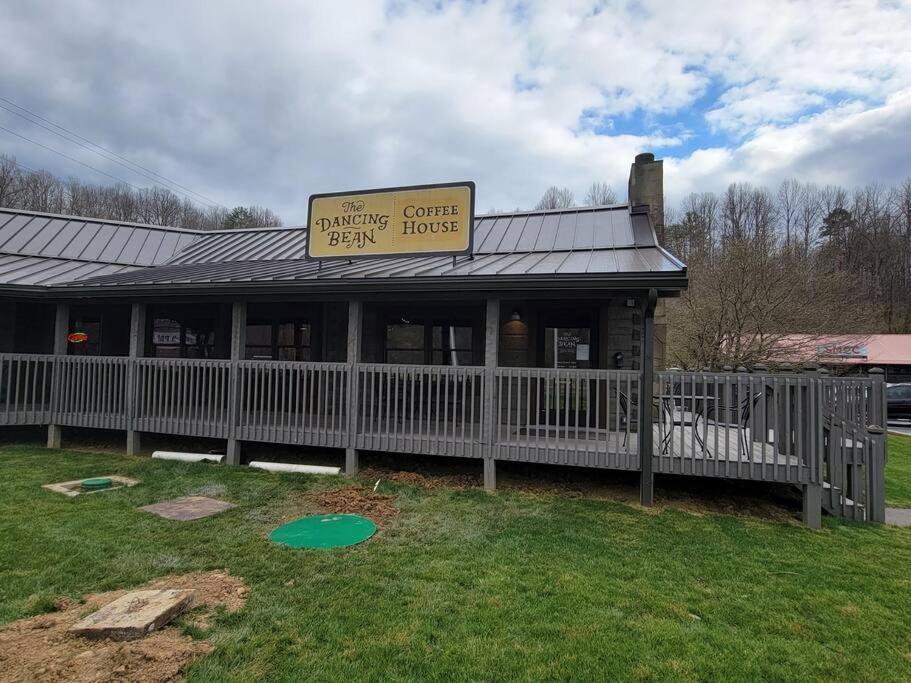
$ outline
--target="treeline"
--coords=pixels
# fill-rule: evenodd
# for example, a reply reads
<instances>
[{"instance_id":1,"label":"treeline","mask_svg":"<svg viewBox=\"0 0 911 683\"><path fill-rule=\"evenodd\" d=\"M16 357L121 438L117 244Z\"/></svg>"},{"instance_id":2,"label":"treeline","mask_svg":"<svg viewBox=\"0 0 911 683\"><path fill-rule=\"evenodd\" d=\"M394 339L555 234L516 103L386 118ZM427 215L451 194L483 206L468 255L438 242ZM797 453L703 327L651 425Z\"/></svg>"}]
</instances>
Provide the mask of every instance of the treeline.
<instances>
[{"instance_id":1,"label":"treeline","mask_svg":"<svg viewBox=\"0 0 911 683\"><path fill-rule=\"evenodd\" d=\"M202 206L165 188L159 187L134 188L126 184L104 185L89 184L75 178L62 179L44 170L35 171L21 168L14 157L0 154L0 207L4 207L105 219L203 230L281 226L281 218L269 209L253 205L236 207L230 210L220 206Z\"/></svg>"},{"instance_id":2,"label":"treeline","mask_svg":"<svg viewBox=\"0 0 911 683\"><path fill-rule=\"evenodd\" d=\"M725 192L690 194L678 209L667 211L664 244L689 266L690 290L668 306L668 364L691 368L779 361L804 352L789 335L794 333L823 334L911 333L911 177L893 188L875 185L849 190L835 186L820 187L789 178L774 190L743 183L731 184Z\"/></svg>"}]
</instances>

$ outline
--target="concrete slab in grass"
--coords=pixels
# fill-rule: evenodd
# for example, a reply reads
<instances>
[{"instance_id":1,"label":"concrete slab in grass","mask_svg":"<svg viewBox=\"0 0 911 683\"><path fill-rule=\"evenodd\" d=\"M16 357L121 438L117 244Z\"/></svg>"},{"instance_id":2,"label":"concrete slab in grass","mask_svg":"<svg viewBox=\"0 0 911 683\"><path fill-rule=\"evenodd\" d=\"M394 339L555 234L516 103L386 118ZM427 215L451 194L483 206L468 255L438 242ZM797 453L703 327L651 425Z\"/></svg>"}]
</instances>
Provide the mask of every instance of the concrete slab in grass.
<instances>
[{"instance_id":1,"label":"concrete slab in grass","mask_svg":"<svg viewBox=\"0 0 911 683\"><path fill-rule=\"evenodd\" d=\"M203 496L189 496L141 507L140 509L157 515L163 518L180 521L189 521L204 518L237 506L232 503L218 500Z\"/></svg>"},{"instance_id":2,"label":"concrete slab in grass","mask_svg":"<svg viewBox=\"0 0 911 683\"><path fill-rule=\"evenodd\" d=\"M886 523L891 525L903 527L911 527L911 508L886 508Z\"/></svg>"},{"instance_id":3,"label":"concrete slab in grass","mask_svg":"<svg viewBox=\"0 0 911 683\"><path fill-rule=\"evenodd\" d=\"M166 624L191 606L196 595L193 590L181 590L161 589L159 590L143 590L130 592L74 624L69 630L73 634L94 639L131 640L143 637Z\"/></svg>"}]
</instances>

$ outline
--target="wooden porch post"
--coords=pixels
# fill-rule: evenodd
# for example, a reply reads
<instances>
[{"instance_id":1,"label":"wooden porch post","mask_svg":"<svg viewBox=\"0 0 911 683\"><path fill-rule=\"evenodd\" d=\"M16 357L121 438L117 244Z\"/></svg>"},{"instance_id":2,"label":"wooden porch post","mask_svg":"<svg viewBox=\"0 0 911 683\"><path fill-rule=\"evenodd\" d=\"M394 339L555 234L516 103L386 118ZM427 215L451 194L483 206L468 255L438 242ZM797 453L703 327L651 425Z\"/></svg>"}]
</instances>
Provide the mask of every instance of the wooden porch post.
<instances>
[{"instance_id":1,"label":"wooden porch post","mask_svg":"<svg viewBox=\"0 0 911 683\"><path fill-rule=\"evenodd\" d=\"M644 506L651 506L654 501L654 478L652 466L653 444L653 429L652 420L654 379L655 375L654 358L655 309L657 300L657 290L650 288L645 306L643 321L643 356L639 405L639 443L640 475L640 503Z\"/></svg>"},{"instance_id":2,"label":"wooden porch post","mask_svg":"<svg viewBox=\"0 0 911 683\"><path fill-rule=\"evenodd\" d=\"M359 300L350 300L348 306L347 353L348 376L347 383L347 408L346 433L347 445L345 451L345 475L352 476L358 472L358 452L356 448L356 432L359 409L358 382L358 365L361 359L362 341L363 303Z\"/></svg>"},{"instance_id":3,"label":"wooden porch post","mask_svg":"<svg viewBox=\"0 0 911 683\"><path fill-rule=\"evenodd\" d=\"M229 393L228 436L226 454L226 464L231 465L239 465L241 458L241 442L237 437L239 412L241 401L240 393L241 389L239 361L243 360L246 342L246 330L247 304L243 301L234 301L232 308Z\"/></svg>"},{"instance_id":4,"label":"wooden porch post","mask_svg":"<svg viewBox=\"0 0 911 683\"><path fill-rule=\"evenodd\" d=\"M485 346L485 394L483 443L484 487L488 490L495 490L496 483L495 445L494 441L497 397L495 372L498 361L498 342L500 322L500 299L488 299L486 311Z\"/></svg>"},{"instance_id":5,"label":"wooden porch post","mask_svg":"<svg viewBox=\"0 0 911 683\"><path fill-rule=\"evenodd\" d=\"M61 387L59 385L61 373L60 365L55 363L52 381L51 402L51 411L52 415L51 422L48 426L47 447L57 449L61 448L62 438L61 427L53 422L57 415ZM54 334L53 349L54 356L65 356L67 352L67 336L69 325L70 305L65 303L58 303L56 308Z\"/></svg>"},{"instance_id":6,"label":"wooden porch post","mask_svg":"<svg viewBox=\"0 0 911 683\"><path fill-rule=\"evenodd\" d=\"M822 508L822 486L817 483L808 483L802 485L802 521L807 527L816 529L821 528Z\"/></svg>"},{"instance_id":7,"label":"wooden porch post","mask_svg":"<svg viewBox=\"0 0 911 683\"><path fill-rule=\"evenodd\" d=\"M140 434L135 428L139 407L138 385L139 369L137 360L145 355L146 305L141 303L132 303L131 313L129 345L129 357L127 371L126 399L127 403L127 440L126 449L128 455L136 455L140 448Z\"/></svg>"}]
</instances>

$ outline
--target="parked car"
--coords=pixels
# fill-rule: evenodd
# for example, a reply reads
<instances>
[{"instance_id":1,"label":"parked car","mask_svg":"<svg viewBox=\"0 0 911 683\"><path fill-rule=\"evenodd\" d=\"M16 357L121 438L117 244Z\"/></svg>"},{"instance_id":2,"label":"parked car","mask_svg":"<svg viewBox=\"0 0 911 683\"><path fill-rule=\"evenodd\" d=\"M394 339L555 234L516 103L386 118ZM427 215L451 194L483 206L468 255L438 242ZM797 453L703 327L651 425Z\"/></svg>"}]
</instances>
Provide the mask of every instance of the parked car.
<instances>
[{"instance_id":1,"label":"parked car","mask_svg":"<svg viewBox=\"0 0 911 683\"><path fill-rule=\"evenodd\" d=\"M887 415L889 420L898 419L911 419L911 384L894 384L886 388L887 398Z\"/></svg>"}]
</instances>

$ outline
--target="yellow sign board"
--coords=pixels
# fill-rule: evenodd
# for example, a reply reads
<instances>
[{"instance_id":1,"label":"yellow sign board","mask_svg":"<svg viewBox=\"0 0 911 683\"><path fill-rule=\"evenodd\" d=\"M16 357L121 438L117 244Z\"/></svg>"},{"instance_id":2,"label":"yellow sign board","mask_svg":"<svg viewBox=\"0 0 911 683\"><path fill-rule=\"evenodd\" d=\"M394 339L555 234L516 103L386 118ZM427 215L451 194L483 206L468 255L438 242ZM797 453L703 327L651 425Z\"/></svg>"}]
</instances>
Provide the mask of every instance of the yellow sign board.
<instances>
[{"instance_id":1,"label":"yellow sign board","mask_svg":"<svg viewBox=\"0 0 911 683\"><path fill-rule=\"evenodd\" d=\"M353 193L320 194L311 196L309 206L307 257L315 259L370 257L401 255L428 255L470 253L472 244L475 187L473 182L443 184L372 190Z\"/></svg>"}]
</instances>

